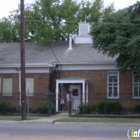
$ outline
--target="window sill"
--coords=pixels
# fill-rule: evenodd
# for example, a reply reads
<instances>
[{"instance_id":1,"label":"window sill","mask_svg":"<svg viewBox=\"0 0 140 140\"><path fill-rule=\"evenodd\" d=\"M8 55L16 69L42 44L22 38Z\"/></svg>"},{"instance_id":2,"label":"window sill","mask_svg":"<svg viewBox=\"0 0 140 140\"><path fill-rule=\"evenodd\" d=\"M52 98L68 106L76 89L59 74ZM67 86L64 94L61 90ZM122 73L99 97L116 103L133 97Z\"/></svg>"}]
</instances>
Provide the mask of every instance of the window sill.
<instances>
[{"instance_id":1,"label":"window sill","mask_svg":"<svg viewBox=\"0 0 140 140\"><path fill-rule=\"evenodd\" d=\"M133 97L134 100L140 99L140 97Z\"/></svg>"},{"instance_id":2,"label":"window sill","mask_svg":"<svg viewBox=\"0 0 140 140\"><path fill-rule=\"evenodd\" d=\"M120 98L118 97L107 97L107 99L116 99L116 100Z\"/></svg>"}]
</instances>

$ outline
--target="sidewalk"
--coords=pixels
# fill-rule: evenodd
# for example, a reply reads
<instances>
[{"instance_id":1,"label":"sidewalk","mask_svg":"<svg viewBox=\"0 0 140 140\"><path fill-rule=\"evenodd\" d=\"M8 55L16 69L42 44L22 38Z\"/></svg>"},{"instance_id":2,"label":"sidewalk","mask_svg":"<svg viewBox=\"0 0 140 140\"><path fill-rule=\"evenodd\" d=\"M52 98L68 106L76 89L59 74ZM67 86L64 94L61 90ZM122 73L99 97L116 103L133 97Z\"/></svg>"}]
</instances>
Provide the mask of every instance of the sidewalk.
<instances>
[{"instance_id":1,"label":"sidewalk","mask_svg":"<svg viewBox=\"0 0 140 140\"><path fill-rule=\"evenodd\" d=\"M54 123L55 120L66 118L70 118L69 117L68 115L53 115L51 116L47 116L40 119L33 120L29 120L19 121L22 122L35 122L44 123L42 122L50 123Z\"/></svg>"}]
</instances>

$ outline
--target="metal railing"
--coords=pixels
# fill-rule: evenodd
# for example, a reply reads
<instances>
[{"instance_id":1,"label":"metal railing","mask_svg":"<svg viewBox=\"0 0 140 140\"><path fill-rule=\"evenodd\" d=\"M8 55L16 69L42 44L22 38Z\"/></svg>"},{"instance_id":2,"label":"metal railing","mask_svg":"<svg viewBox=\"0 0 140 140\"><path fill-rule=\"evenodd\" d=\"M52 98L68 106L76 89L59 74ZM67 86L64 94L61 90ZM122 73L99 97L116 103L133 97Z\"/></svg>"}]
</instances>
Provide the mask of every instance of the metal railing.
<instances>
[{"instance_id":1,"label":"metal railing","mask_svg":"<svg viewBox=\"0 0 140 140\"><path fill-rule=\"evenodd\" d=\"M50 116L54 114L65 115L74 116L72 115L85 116L130 116L134 117L136 116L140 116L140 99L132 99L132 97L131 95L126 93L121 95L121 93L119 99L108 99L104 96L105 97L100 97L96 95L97 96L91 96L93 97L88 96L88 101L87 99L84 103L82 99L83 98L78 99L74 99L70 102L68 104L65 97L64 100L64 104L61 104L60 99L60 97L57 99L54 93L47 93L49 94L43 93L36 93L38 94L34 94L34 96L27 96L26 102L27 104L27 115L34 114L41 114L41 112L38 111L39 106L41 106L41 104L46 104L47 108L47 110L46 112L42 112L43 114L48 115ZM11 113L21 113L21 103L19 94L18 93L16 94L12 94L15 96L0 96L0 102L2 101L6 101L10 102L12 106L12 110ZM56 100L59 100L58 101L58 110L57 112L55 111L56 107ZM101 93L97 95L107 95L105 94L101 94Z\"/></svg>"}]
</instances>

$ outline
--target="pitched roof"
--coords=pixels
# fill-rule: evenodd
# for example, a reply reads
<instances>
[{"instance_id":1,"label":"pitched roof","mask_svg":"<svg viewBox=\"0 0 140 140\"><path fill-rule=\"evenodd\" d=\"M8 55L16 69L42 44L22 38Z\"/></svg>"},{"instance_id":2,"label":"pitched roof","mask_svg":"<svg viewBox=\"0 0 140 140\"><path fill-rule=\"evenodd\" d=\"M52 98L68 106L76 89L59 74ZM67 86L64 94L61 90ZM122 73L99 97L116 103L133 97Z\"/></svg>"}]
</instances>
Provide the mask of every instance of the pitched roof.
<instances>
[{"instance_id":1,"label":"pitched roof","mask_svg":"<svg viewBox=\"0 0 140 140\"><path fill-rule=\"evenodd\" d=\"M69 50L68 48L69 44L66 42L64 43L60 43L52 44L50 48L50 46L44 46L37 43L25 43L25 62L28 63L33 63L44 64L42 63L50 64L54 62L58 62L58 60L62 63L77 64L81 63L102 64L106 64L115 63L116 57L113 58L109 57L108 56L101 53L97 53L99 52L93 48L92 49L92 44L73 44L73 49ZM20 43L0 43L0 64L20 64ZM57 60L56 58L57 56Z\"/></svg>"}]
</instances>

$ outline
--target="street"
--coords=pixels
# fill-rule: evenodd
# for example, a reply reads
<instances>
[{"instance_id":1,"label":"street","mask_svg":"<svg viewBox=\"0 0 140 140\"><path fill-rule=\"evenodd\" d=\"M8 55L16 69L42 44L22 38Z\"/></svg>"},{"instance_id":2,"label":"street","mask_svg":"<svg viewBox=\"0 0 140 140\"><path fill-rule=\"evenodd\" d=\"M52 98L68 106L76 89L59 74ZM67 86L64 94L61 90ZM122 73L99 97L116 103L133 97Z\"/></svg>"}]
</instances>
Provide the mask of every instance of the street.
<instances>
[{"instance_id":1,"label":"street","mask_svg":"<svg viewBox=\"0 0 140 140\"><path fill-rule=\"evenodd\" d=\"M41 138L37 140L44 140L46 138L57 139L57 140L65 138L70 139L74 138L75 139L86 140L96 138L97 140L99 139L103 140L108 139L128 139L127 136L127 130L132 127L137 128L135 129L140 129L140 124L127 124L121 123L123 124L105 123L91 123L93 124L87 123L58 123L54 124L48 123L42 123L36 122L38 123L24 122L2 122L1 120L0 125L0 139L2 139L6 140L6 138L10 137L10 140L15 140L16 136L22 138L17 140L22 140L23 137L28 137L28 139L36 140L35 138Z\"/></svg>"}]
</instances>

